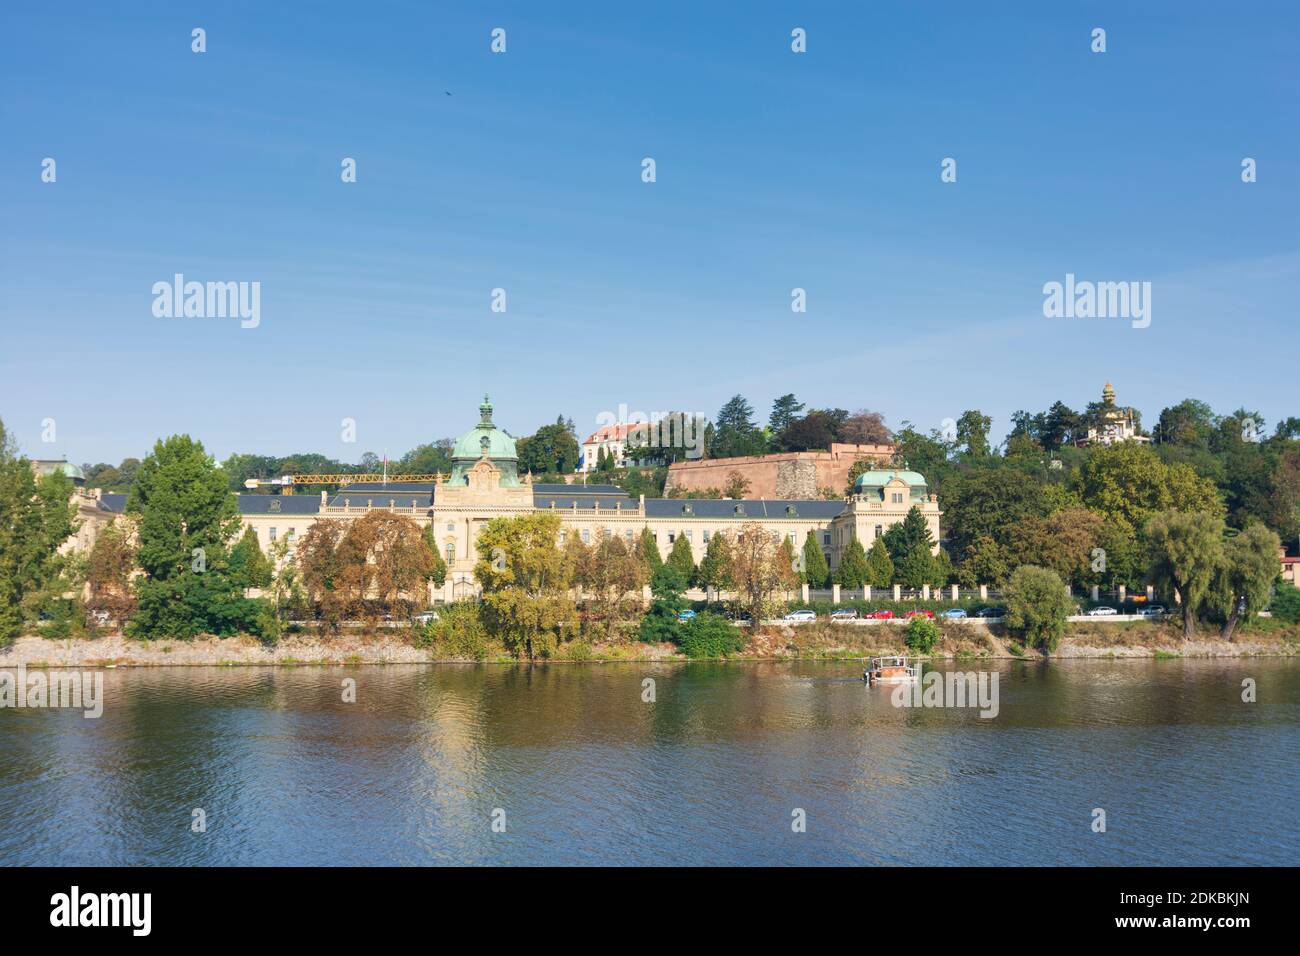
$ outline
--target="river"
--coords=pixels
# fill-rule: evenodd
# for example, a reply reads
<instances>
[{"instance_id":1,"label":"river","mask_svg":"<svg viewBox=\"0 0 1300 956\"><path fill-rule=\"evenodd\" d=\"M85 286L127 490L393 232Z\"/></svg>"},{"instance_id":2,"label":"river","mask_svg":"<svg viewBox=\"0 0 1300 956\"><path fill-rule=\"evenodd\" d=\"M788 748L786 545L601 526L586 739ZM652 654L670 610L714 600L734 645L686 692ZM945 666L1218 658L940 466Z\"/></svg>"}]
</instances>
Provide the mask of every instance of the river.
<instances>
[{"instance_id":1,"label":"river","mask_svg":"<svg viewBox=\"0 0 1300 956\"><path fill-rule=\"evenodd\" d=\"M998 716L983 719L975 709L896 707L889 689L863 686L860 665L845 663L734 664L397 665L352 667L169 667L104 670L104 712L97 720L68 709L0 709L0 863L109 865L566 864L1295 864L1300 856L1300 662L1284 659L941 663L939 669L991 669L998 677ZM1254 682L1256 702L1242 701L1245 680Z\"/></svg>"}]
</instances>

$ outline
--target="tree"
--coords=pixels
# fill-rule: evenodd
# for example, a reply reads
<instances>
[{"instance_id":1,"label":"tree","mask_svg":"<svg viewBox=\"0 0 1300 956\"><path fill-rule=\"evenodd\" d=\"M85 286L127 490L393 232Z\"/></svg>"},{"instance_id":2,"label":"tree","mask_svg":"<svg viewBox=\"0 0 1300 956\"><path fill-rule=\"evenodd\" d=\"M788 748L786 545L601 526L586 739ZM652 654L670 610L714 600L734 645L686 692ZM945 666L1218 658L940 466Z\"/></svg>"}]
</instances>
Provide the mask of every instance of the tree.
<instances>
[{"instance_id":1,"label":"tree","mask_svg":"<svg viewBox=\"0 0 1300 956\"><path fill-rule=\"evenodd\" d=\"M695 577L696 570L692 552L691 544L687 539L685 533L679 531L675 538L666 563L677 569L689 584Z\"/></svg>"},{"instance_id":2,"label":"tree","mask_svg":"<svg viewBox=\"0 0 1300 956\"><path fill-rule=\"evenodd\" d=\"M1177 592L1182 602L1184 640L1194 636L1194 623L1210 591L1223 559L1223 520L1215 515L1172 511L1158 512L1148 520L1144 532L1147 548L1149 579L1165 593Z\"/></svg>"},{"instance_id":3,"label":"tree","mask_svg":"<svg viewBox=\"0 0 1300 956\"><path fill-rule=\"evenodd\" d=\"M827 450L836 439L835 423L828 412L814 409L805 416L791 421L780 434L778 441L782 450L796 452L815 450Z\"/></svg>"},{"instance_id":4,"label":"tree","mask_svg":"<svg viewBox=\"0 0 1300 956\"><path fill-rule=\"evenodd\" d=\"M820 589L828 586L830 574L829 565L818 538L818 532L814 529L809 529L802 551L803 579L812 588Z\"/></svg>"},{"instance_id":5,"label":"tree","mask_svg":"<svg viewBox=\"0 0 1300 956\"><path fill-rule=\"evenodd\" d=\"M423 606L427 601L427 585L434 575L435 557L423 529L412 518L383 510L373 510L351 523L339 546L342 582L351 608L391 614L394 618L408 617L416 606Z\"/></svg>"},{"instance_id":6,"label":"tree","mask_svg":"<svg viewBox=\"0 0 1300 956\"><path fill-rule=\"evenodd\" d=\"M541 512L492 519L478 535L477 548L480 558L475 568L475 575L482 588L483 616L489 633L500 637L510 651L530 659L549 655L556 647L562 630L573 627L576 617L576 609L568 591L570 585L564 556L558 545L560 518L558 514Z\"/></svg>"},{"instance_id":7,"label":"tree","mask_svg":"<svg viewBox=\"0 0 1300 956\"><path fill-rule=\"evenodd\" d=\"M678 642L680 635L678 616L688 605L682 596L688 583L679 570L672 566L665 564L656 569L651 578L652 602L639 627L639 639L647 643Z\"/></svg>"},{"instance_id":8,"label":"tree","mask_svg":"<svg viewBox=\"0 0 1300 956\"><path fill-rule=\"evenodd\" d=\"M912 505L904 520L891 526L883 535L883 540L894 566L896 581L910 588L921 588L933 578L933 555L934 541L927 522L918 506Z\"/></svg>"},{"instance_id":9,"label":"tree","mask_svg":"<svg viewBox=\"0 0 1300 956\"><path fill-rule=\"evenodd\" d=\"M1181 463L1165 464L1149 446L1133 442L1121 442L1112 445L1095 448L1079 472L1077 485L1083 504L1109 520L1117 522L1136 533L1157 512L1172 510L1201 513L1220 518L1226 513L1223 502L1213 482L1198 476L1190 466Z\"/></svg>"},{"instance_id":10,"label":"tree","mask_svg":"<svg viewBox=\"0 0 1300 956\"><path fill-rule=\"evenodd\" d=\"M696 577L701 587L712 588L717 591L733 589L731 548L727 534L718 533L712 535L706 547L706 553L698 567Z\"/></svg>"},{"instance_id":11,"label":"tree","mask_svg":"<svg viewBox=\"0 0 1300 956\"><path fill-rule=\"evenodd\" d=\"M683 624L678 630L678 644L683 653L691 659L715 659L738 653L744 649L744 638L740 631L722 616L707 612L702 612Z\"/></svg>"},{"instance_id":12,"label":"tree","mask_svg":"<svg viewBox=\"0 0 1300 956\"><path fill-rule=\"evenodd\" d=\"M859 539L855 535L845 548L834 574L834 582L838 584L843 588L859 588L868 582L870 572L865 551Z\"/></svg>"},{"instance_id":13,"label":"tree","mask_svg":"<svg viewBox=\"0 0 1300 956\"><path fill-rule=\"evenodd\" d=\"M987 436L993 420L977 410L966 410L956 422L957 443L965 447L965 452L968 457L974 459L987 458L991 452Z\"/></svg>"},{"instance_id":14,"label":"tree","mask_svg":"<svg viewBox=\"0 0 1300 956\"><path fill-rule=\"evenodd\" d=\"M121 626L127 621L135 609L135 597L131 584L131 577L135 567L134 525L129 516L122 516L99 531L87 559L86 576L89 593L87 607L91 610L104 612Z\"/></svg>"},{"instance_id":15,"label":"tree","mask_svg":"<svg viewBox=\"0 0 1300 956\"><path fill-rule=\"evenodd\" d=\"M747 521L740 529L728 533L734 536L731 542L733 578L755 628L776 607L772 596L778 591L788 590L798 584L798 578L788 560L782 560L781 550L770 533L759 524Z\"/></svg>"},{"instance_id":16,"label":"tree","mask_svg":"<svg viewBox=\"0 0 1300 956\"><path fill-rule=\"evenodd\" d=\"M1300 623L1300 589L1284 581L1278 583L1271 607L1273 616L1288 623Z\"/></svg>"},{"instance_id":17,"label":"tree","mask_svg":"<svg viewBox=\"0 0 1300 956\"><path fill-rule=\"evenodd\" d=\"M876 538L866 558L866 571L864 583L874 588L883 589L890 587L894 579L894 566L887 549L882 538Z\"/></svg>"},{"instance_id":18,"label":"tree","mask_svg":"<svg viewBox=\"0 0 1300 956\"><path fill-rule=\"evenodd\" d=\"M230 573L233 582L241 588L268 588L272 581L272 567L260 547L255 530L250 526L246 526L243 535L231 551L230 560Z\"/></svg>"},{"instance_id":19,"label":"tree","mask_svg":"<svg viewBox=\"0 0 1300 956\"><path fill-rule=\"evenodd\" d=\"M331 520L317 520L309 526L297 543L296 560L300 567L302 583L316 619L322 621L330 630L336 630L347 609L347 600L344 588L342 560L339 551L339 546L347 530L348 522Z\"/></svg>"},{"instance_id":20,"label":"tree","mask_svg":"<svg viewBox=\"0 0 1300 956\"><path fill-rule=\"evenodd\" d=\"M1099 515L1082 508L1073 507L1060 510L1044 518L1030 516L1010 529L1008 536L1011 560L1015 563L1051 568L1066 582L1082 585L1093 579L1091 570L1094 549L1098 546L1105 520Z\"/></svg>"},{"instance_id":21,"label":"tree","mask_svg":"<svg viewBox=\"0 0 1300 956\"><path fill-rule=\"evenodd\" d=\"M798 402L793 394L787 394L775 399L769 421L769 430L773 435L778 436L797 418L799 412L804 411L805 405Z\"/></svg>"},{"instance_id":22,"label":"tree","mask_svg":"<svg viewBox=\"0 0 1300 956\"><path fill-rule=\"evenodd\" d=\"M642 530L639 542L639 549L643 558L646 562L649 573L653 576L654 571L664 563L655 535L647 526Z\"/></svg>"},{"instance_id":23,"label":"tree","mask_svg":"<svg viewBox=\"0 0 1300 956\"><path fill-rule=\"evenodd\" d=\"M71 480L59 473L37 478L28 459L17 455L14 443L0 421L0 646L5 646L22 631L24 624L37 618L42 604L49 598L64 591L59 581L69 561L59 554L59 548L75 529L75 506L71 504L73 488Z\"/></svg>"},{"instance_id":24,"label":"tree","mask_svg":"<svg viewBox=\"0 0 1300 956\"><path fill-rule=\"evenodd\" d=\"M967 553L958 570L960 586L971 589L984 585L1001 588L1012 571L1005 549L990 536L982 535L968 547Z\"/></svg>"},{"instance_id":25,"label":"tree","mask_svg":"<svg viewBox=\"0 0 1300 956\"><path fill-rule=\"evenodd\" d=\"M876 444L881 445L893 443L893 435L885 424L883 416L878 412L860 409L845 420L839 431L839 439L843 442L857 444Z\"/></svg>"},{"instance_id":26,"label":"tree","mask_svg":"<svg viewBox=\"0 0 1300 956\"><path fill-rule=\"evenodd\" d=\"M1215 417L1209 405L1201 401L1189 398L1175 405L1162 410L1152 436L1155 443L1185 445L1207 449L1215 426Z\"/></svg>"},{"instance_id":27,"label":"tree","mask_svg":"<svg viewBox=\"0 0 1300 956\"><path fill-rule=\"evenodd\" d=\"M763 454L766 449L767 442L763 434L756 426L753 420L753 407L740 395L734 395L720 410L708 443L711 457L722 458Z\"/></svg>"},{"instance_id":28,"label":"tree","mask_svg":"<svg viewBox=\"0 0 1300 956\"><path fill-rule=\"evenodd\" d=\"M960 563L964 562L973 543L980 537L987 537L1002 547L1008 546L1011 529L1030 517L1045 517L1052 508L1041 485L1018 470L984 466L971 468L950 478L945 484L941 500L948 543Z\"/></svg>"},{"instance_id":29,"label":"tree","mask_svg":"<svg viewBox=\"0 0 1300 956\"><path fill-rule=\"evenodd\" d=\"M593 552L590 568L585 585L590 596L587 607L589 612L585 618L597 633L607 638L617 636L619 630L631 615L633 608L640 608L641 590L647 580L646 563L618 535L602 534Z\"/></svg>"},{"instance_id":30,"label":"tree","mask_svg":"<svg viewBox=\"0 0 1300 956\"><path fill-rule=\"evenodd\" d=\"M1013 572L1004 591L1004 599L1006 606L1005 623L1009 630L1030 645L1050 652L1054 651L1063 633L1073 605L1068 589L1055 572L1049 569L1031 566L1020 566Z\"/></svg>"},{"instance_id":31,"label":"tree","mask_svg":"<svg viewBox=\"0 0 1300 956\"><path fill-rule=\"evenodd\" d=\"M552 473L567 474L576 470L581 456L581 449L573 433L571 424L559 415L555 423L539 428L535 434L517 441L516 448L520 470L543 475Z\"/></svg>"},{"instance_id":32,"label":"tree","mask_svg":"<svg viewBox=\"0 0 1300 956\"><path fill-rule=\"evenodd\" d=\"M223 635L244 631L260 634L267 604L243 598L243 584L231 571L229 546L241 527L234 495L230 493L226 476L198 442L185 435L175 435L156 443L151 454L142 462L125 511L139 515L137 562L145 575L136 581L138 604L128 632L146 638L168 637L187 638L205 633Z\"/></svg>"},{"instance_id":33,"label":"tree","mask_svg":"<svg viewBox=\"0 0 1300 956\"><path fill-rule=\"evenodd\" d=\"M1213 588L1216 605L1226 618L1221 637L1226 641L1231 641L1242 613L1249 617L1267 605L1273 582L1278 575L1280 541L1275 533L1259 524L1254 524L1238 535L1227 540Z\"/></svg>"},{"instance_id":34,"label":"tree","mask_svg":"<svg viewBox=\"0 0 1300 956\"><path fill-rule=\"evenodd\" d=\"M734 499L744 499L750 490L750 483L739 470L732 469L727 474L727 482L723 490L723 497Z\"/></svg>"}]
</instances>

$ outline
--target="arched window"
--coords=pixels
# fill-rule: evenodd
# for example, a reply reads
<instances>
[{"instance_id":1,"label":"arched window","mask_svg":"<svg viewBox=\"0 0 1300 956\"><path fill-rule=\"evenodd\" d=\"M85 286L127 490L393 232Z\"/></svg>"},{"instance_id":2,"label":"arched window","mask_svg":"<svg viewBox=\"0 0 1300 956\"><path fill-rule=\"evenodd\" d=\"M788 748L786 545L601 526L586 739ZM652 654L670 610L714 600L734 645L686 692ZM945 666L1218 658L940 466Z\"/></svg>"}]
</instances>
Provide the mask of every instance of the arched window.
<instances>
[{"instance_id":1,"label":"arched window","mask_svg":"<svg viewBox=\"0 0 1300 956\"><path fill-rule=\"evenodd\" d=\"M455 560L455 542L448 542L446 545L446 562L449 566L453 564Z\"/></svg>"}]
</instances>

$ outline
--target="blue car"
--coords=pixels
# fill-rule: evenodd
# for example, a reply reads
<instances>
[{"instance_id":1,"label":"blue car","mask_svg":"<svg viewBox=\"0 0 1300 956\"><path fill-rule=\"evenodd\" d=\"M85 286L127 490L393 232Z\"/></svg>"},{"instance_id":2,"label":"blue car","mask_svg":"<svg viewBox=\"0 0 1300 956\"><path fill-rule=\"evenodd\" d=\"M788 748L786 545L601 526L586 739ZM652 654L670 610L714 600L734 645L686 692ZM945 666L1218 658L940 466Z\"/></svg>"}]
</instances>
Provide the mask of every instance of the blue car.
<instances>
[{"instance_id":1,"label":"blue car","mask_svg":"<svg viewBox=\"0 0 1300 956\"><path fill-rule=\"evenodd\" d=\"M943 612L941 616L951 619L960 619L967 618L968 615L966 610L961 608L953 608Z\"/></svg>"},{"instance_id":2,"label":"blue car","mask_svg":"<svg viewBox=\"0 0 1300 956\"><path fill-rule=\"evenodd\" d=\"M696 611L689 609L680 612L677 616L678 622L686 622L696 617Z\"/></svg>"}]
</instances>

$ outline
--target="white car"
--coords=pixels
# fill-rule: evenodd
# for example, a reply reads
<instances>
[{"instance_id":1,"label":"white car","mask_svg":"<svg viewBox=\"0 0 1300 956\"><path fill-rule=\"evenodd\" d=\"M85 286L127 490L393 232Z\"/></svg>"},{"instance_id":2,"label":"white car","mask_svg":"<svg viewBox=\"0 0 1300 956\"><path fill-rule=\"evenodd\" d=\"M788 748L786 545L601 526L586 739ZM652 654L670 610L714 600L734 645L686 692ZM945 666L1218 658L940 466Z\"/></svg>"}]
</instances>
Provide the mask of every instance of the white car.
<instances>
[{"instance_id":1,"label":"white car","mask_svg":"<svg viewBox=\"0 0 1300 956\"><path fill-rule=\"evenodd\" d=\"M802 622L815 621L817 616L814 611L807 609L802 609L788 613L784 618L785 621L796 622Z\"/></svg>"},{"instance_id":2,"label":"white car","mask_svg":"<svg viewBox=\"0 0 1300 956\"><path fill-rule=\"evenodd\" d=\"M413 621L418 624L424 625L440 619L436 611L429 611L415 615Z\"/></svg>"},{"instance_id":3,"label":"white car","mask_svg":"<svg viewBox=\"0 0 1300 956\"><path fill-rule=\"evenodd\" d=\"M1156 617L1163 616L1166 612L1165 607L1158 605L1153 605L1140 608L1137 613L1141 616L1146 617Z\"/></svg>"},{"instance_id":4,"label":"white car","mask_svg":"<svg viewBox=\"0 0 1300 956\"><path fill-rule=\"evenodd\" d=\"M1109 616L1116 615L1118 612L1114 608L1106 606L1099 606L1088 611L1086 616Z\"/></svg>"}]
</instances>

